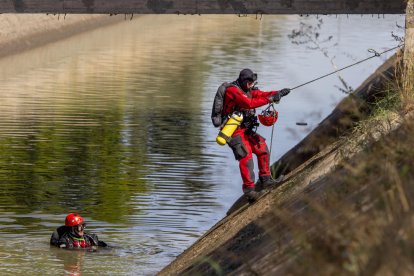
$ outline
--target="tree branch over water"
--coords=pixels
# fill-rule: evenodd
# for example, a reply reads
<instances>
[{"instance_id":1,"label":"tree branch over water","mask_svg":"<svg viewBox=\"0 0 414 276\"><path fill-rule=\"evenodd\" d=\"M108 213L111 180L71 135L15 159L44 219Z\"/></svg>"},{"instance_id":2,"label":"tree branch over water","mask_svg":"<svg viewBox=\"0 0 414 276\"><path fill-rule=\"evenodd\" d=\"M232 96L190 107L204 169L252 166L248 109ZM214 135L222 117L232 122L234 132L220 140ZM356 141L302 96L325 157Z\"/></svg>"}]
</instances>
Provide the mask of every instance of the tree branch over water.
<instances>
[{"instance_id":1,"label":"tree branch over water","mask_svg":"<svg viewBox=\"0 0 414 276\"><path fill-rule=\"evenodd\" d=\"M307 49L320 51L326 58L328 58L332 66L336 70L338 70L338 66L334 63L335 56L331 56L328 50L329 48L337 46L337 43L332 43L333 36L323 37L321 34L321 30L323 23L323 19L318 19L315 26L300 21L299 29L294 29L290 35L288 36L292 43L298 45L306 45ZM341 83L342 87L336 86L340 91L347 94L351 93L353 90L351 86L350 87L338 71L337 76Z\"/></svg>"}]
</instances>

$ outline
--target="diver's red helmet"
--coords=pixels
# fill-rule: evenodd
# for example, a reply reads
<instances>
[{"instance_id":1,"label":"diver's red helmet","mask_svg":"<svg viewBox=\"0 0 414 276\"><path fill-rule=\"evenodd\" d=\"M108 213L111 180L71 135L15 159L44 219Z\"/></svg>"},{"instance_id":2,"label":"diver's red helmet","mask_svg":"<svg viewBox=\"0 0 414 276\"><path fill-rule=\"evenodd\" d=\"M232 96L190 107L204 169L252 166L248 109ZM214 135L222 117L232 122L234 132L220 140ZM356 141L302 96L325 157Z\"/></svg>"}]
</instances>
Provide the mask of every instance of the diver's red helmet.
<instances>
[{"instance_id":1,"label":"diver's red helmet","mask_svg":"<svg viewBox=\"0 0 414 276\"><path fill-rule=\"evenodd\" d=\"M66 217L65 222L65 226L72 227L81 224L83 224L84 220L83 219L79 214L75 213L69 213Z\"/></svg>"},{"instance_id":2,"label":"diver's red helmet","mask_svg":"<svg viewBox=\"0 0 414 276\"><path fill-rule=\"evenodd\" d=\"M278 118L278 113L276 110L272 110L266 109L259 115L258 116L259 120L263 126L271 126L275 124Z\"/></svg>"}]
</instances>

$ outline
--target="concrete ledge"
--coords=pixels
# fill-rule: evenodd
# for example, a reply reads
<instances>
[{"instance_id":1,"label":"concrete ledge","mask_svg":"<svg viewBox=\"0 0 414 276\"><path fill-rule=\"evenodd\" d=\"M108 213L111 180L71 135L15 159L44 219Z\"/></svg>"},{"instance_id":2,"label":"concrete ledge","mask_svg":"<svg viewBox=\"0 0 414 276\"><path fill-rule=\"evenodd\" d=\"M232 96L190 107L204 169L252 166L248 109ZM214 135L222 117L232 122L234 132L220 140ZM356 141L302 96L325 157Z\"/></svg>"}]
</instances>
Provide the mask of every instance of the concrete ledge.
<instances>
[{"instance_id":1,"label":"concrete ledge","mask_svg":"<svg viewBox=\"0 0 414 276\"><path fill-rule=\"evenodd\" d=\"M352 14L403 14L405 10L406 4L406 0L389 0L385 1L371 0L273 0L266 1L260 0L136 0L132 1L128 0L22 0L0 0L0 13L103 13L110 14L125 13L129 14L133 13L138 14L259 14Z\"/></svg>"}]
</instances>

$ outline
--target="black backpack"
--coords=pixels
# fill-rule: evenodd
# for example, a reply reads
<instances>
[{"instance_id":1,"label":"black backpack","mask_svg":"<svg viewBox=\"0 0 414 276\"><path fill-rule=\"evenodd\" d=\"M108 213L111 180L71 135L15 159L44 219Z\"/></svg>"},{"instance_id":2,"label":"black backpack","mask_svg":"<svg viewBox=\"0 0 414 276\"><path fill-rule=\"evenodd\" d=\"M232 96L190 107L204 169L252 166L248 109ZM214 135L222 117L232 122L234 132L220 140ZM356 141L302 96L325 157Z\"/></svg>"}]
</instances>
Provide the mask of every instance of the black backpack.
<instances>
[{"instance_id":1,"label":"black backpack","mask_svg":"<svg viewBox=\"0 0 414 276\"><path fill-rule=\"evenodd\" d=\"M225 92L228 87L232 86L232 84L227 82L224 82L218 89L215 96L213 105L211 117L213 125L216 127L220 127L222 125L223 121L222 113L223 109Z\"/></svg>"}]
</instances>

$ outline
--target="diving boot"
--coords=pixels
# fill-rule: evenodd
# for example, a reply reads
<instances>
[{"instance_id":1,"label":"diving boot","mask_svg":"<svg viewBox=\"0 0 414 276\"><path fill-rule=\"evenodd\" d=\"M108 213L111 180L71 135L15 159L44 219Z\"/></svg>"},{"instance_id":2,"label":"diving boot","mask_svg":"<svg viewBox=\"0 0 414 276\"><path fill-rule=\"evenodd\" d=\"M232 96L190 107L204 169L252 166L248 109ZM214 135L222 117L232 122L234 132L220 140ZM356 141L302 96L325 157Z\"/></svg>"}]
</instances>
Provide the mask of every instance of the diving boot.
<instances>
[{"instance_id":1,"label":"diving boot","mask_svg":"<svg viewBox=\"0 0 414 276\"><path fill-rule=\"evenodd\" d=\"M244 195L250 204L254 202L259 198L260 194L261 193L254 190L256 189L252 188L247 188L243 189L243 191Z\"/></svg>"},{"instance_id":2,"label":"diving boot","mask_svg":"<svg viewBox=\"0 0 414 276\"><path fill-rule=\"evenodd\" d=\"M273 179L270 175L266 176L259 176L260 181L261 183L261 187L264 189L269 189L280 186L280 185L284 179L284 175L279 176L277 179Z\"/></svg>"}]
</instances>

